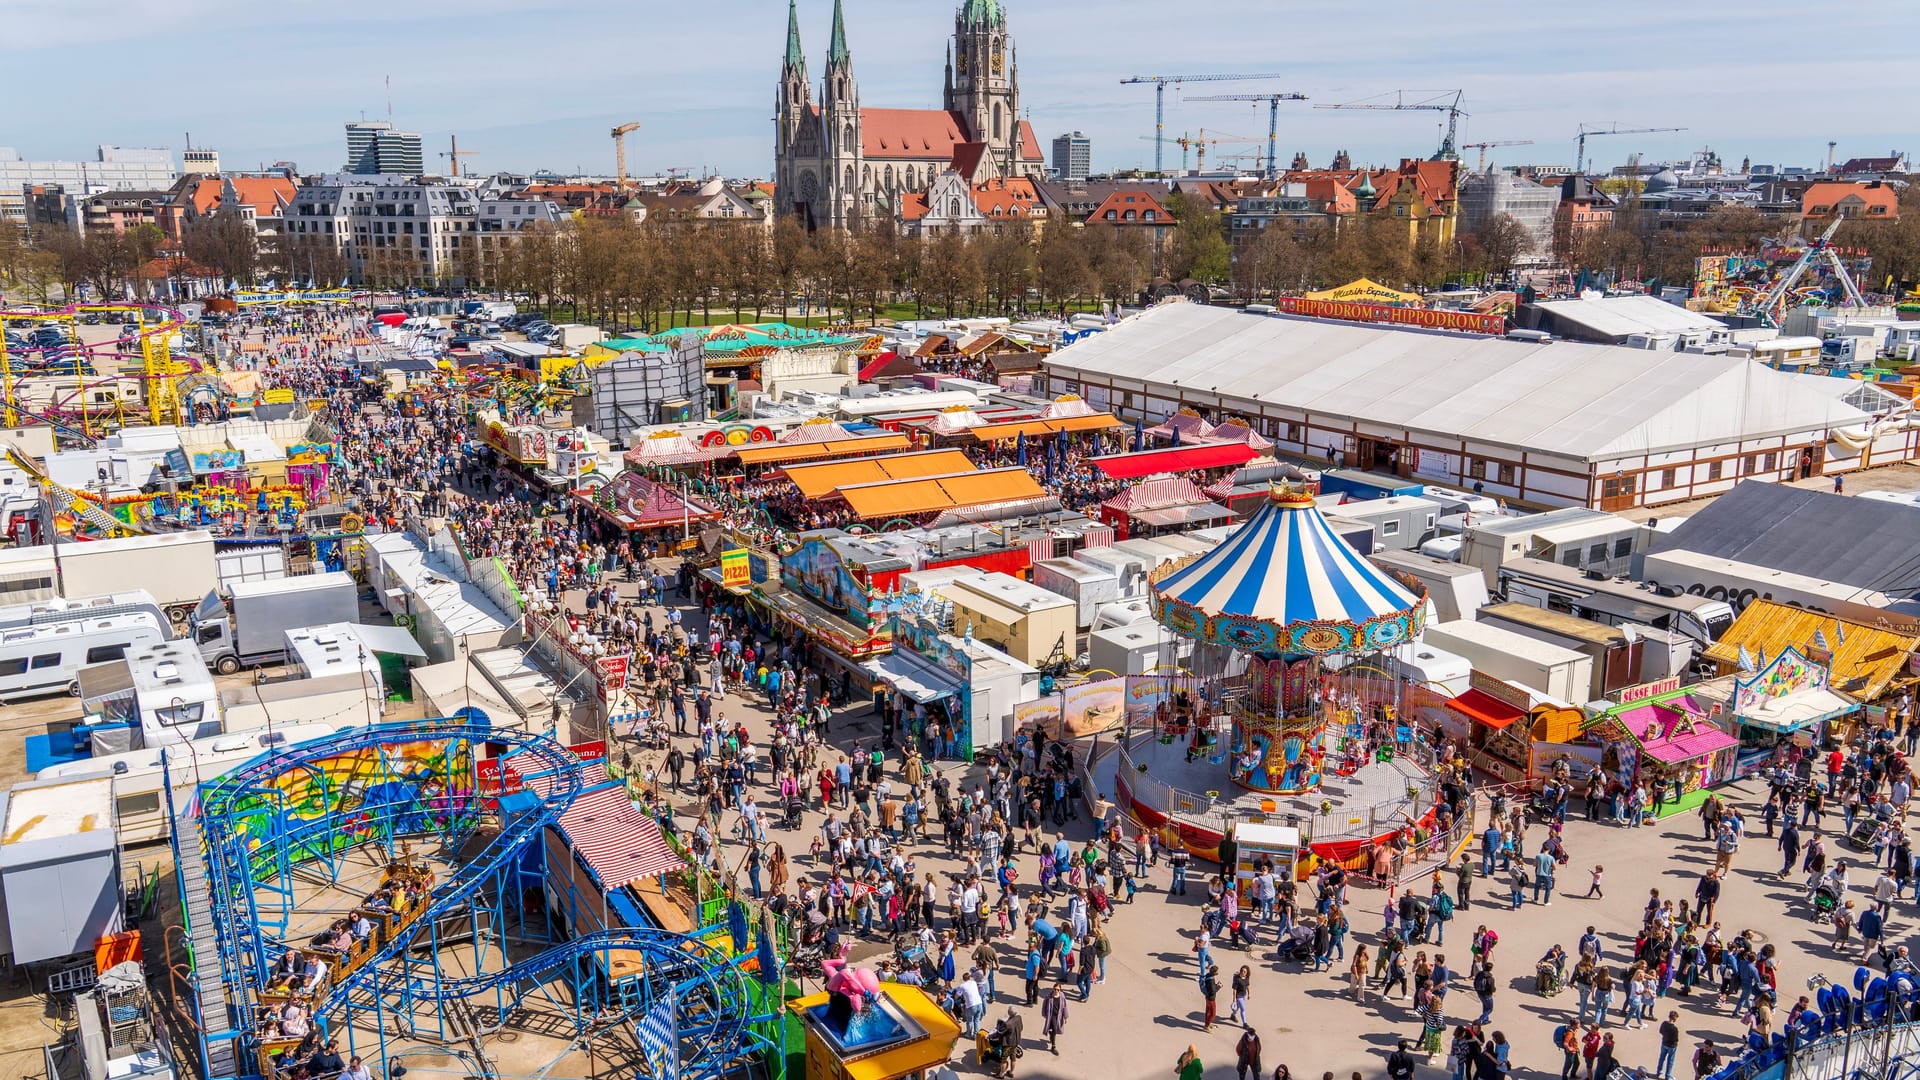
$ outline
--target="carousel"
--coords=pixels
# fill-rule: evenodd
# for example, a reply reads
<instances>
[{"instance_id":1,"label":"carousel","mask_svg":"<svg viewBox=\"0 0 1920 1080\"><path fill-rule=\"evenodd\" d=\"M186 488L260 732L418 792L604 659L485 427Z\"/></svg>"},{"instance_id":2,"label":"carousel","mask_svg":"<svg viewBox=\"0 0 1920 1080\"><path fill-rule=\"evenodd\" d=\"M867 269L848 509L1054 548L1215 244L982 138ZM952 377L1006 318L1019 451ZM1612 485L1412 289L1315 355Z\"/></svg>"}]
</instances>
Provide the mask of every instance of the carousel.
<instances>
[{"instance_id":1,"label":"carousel","mask_svg":"<svg viewBox=\"0 0 1920 1080\"><path fill-rule=\"evenodd\" d=\"M1329 669L1344 670L1353 658L1391 650L1416 638L1424 623L1425 596L1372 565L1339 538L1317 510L1310 490L1276 487L1268 502L1227 542L1211 552L1165 566L1149 585L1155 618L1175 634L1246 657L1244 690L1231 701L1231 781L1244 788L1280 795L1299 795L1320 786L1330 721L1345 707L1351 716L1353 701L1328 679Z\"/></svg>"},{"instance_id":2,"label":"carousel","mask_svg":"<svg viewBox=\"0 0 1920 1080\"><path fill-rule=\"evenodd\" d=\"M1407 684L1398 678L1390 654L1415 640L1425 624L1425 589L1371 564L1339 538L1315 506L1312 491L1282 486L1217 549L1163 566L1150 576L1151 610L1166 634L1193 642L1191 658L1170 692L1173 708L1162 708L1146 730L1131 724L1116 750L1113 780L1120 803L1145 825L1172 830L1167 836L1205 857L1235 825L1255 821L1298 828L1317 855L1344 860L1395 830L1432 827L1434 778L1414 758L1419 726L1410 714ZM1339 850L1320 851L1322 838L1339 838Z\"/></svg>"}]
</instances>

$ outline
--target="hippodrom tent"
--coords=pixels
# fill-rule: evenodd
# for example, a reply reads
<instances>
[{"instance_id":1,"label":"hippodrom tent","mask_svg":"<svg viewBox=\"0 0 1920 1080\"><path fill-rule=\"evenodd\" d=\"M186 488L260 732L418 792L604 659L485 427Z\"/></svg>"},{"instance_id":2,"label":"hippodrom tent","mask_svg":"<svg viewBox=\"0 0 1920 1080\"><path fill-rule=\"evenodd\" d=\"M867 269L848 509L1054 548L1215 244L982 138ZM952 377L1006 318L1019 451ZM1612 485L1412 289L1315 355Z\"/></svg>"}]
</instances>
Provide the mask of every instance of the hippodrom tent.
<instances>
[{"instance_id":1,"label":"hippodrom tent","mask_svg":"<svg viewBox=\"0 0 1920 1080\"><path fill-rule=\"evenodd\" d=\"M1397 291L1365 277L1332 289L1306 294L1306 299L1315 300L1366 302L1405 306L1423 305L1423 298L1415 294Z\"/></svg>"}]
</instances>

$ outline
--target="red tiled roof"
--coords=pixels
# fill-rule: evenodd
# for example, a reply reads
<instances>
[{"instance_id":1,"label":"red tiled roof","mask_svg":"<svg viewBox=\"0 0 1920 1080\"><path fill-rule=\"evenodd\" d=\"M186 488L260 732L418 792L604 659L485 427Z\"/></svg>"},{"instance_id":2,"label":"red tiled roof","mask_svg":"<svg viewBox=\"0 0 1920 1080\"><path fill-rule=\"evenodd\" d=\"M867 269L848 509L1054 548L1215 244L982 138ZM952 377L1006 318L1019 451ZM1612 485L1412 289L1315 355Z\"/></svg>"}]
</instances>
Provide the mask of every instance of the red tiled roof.
<instances>
[{"instance_id":1,"label":"red tiled roof","mask_svg":"<svg viewBox=\"0 0 1920 1080\"><path fill-rule=\"evenodd\" d=\"M1142 189L1113 191L1088 217L1088 221L1105 221L1108 210L1115 212L1114 222L1120 224L1146 224L1145 215L1149 212L1155 214L1151 224L1173 224L1173 216L1153 195ZM1131 211L1134 215L1130 222L1126 215Z\"/></svg>"},{"instance_id":2,"label":"red tiled roof","mask_svg":"<svg viewBox=\"0 0 1920 1080\"><path fill-rule=\"evenodd\" d=\"M900 217L907 221L916 221L925 217L930 212L925 193L906 193L901 196L900 211Z\"/></svg>"},{"instance_id":3,"label":"red tiled roof","mask_svg":"<svg viewBox=\"0 0 1920 1080\"><path fill-rule=\"evenodd\" d=\"M965 178L971 180L987 150L987 144L983 142L970 141L955 144L950 168Z\"/></svg>"},{"instance_id":4,"label":"red tiled roof","mask_svg":"<svg viewBox=\"0 0 1920 1080\"><path fill-rule=\"evenodd\" d=\"M231 177L231 182L242 202L252 207L259 216L271 216L281 206L291 202L297 191L297 186L293 180L282 177Z\"/></svg>"},{"instance_id":5,"label":"red tiled roof","mask_svg":"<svg viewBox=\"0 0 1920 1080\"><path fill-rule=\"evenodd\" d=\"M945 110L865 108L860 111L863 156L874 159L912 159L935 158L949 161L953 158L955 145L968 139L960 113Z\"/></svg>"},{"instance_id":6,"label":"red tiled roof","mask_svg":"<svg viewBox=\"0 0 1920 1080\"><path fill-rule=\"evenodd\" d=\"M1020 159L1041 160L1043 156L1040 145L1029 121L1022 120L1019 124L1019 130L1020 142L1018 152Z\"/></svg>"},{"instance_id":7,"label":"red tiled roof","mask_svg":"<svg viewBox=\"0 0 1920 1080\"><path fill-rule=\"evenodd\" d=\"M1801 204L1802 214L1828 216L1836 212L1833 208L1850 197L1858 197L1870 213L1874 207L1882 208L1873 216L1892 218L1897 213L1898 197L1893 187L1876 183L1848 182L1817 182L1808 186L1802 195Z\"/></svg>"},{"instance_id":8,"label":"red tiled roof","mask_svg":"<svg viewBox=\"0 0 1920 1080\"><path fill-rule=\"evenodd\" d=\"M1031 181L1025 178L994 179L977 186L973 193L973 200L980 212L989 218L1028 218L1045 213L1044 207Z\"/></svg>"}]
</instances>

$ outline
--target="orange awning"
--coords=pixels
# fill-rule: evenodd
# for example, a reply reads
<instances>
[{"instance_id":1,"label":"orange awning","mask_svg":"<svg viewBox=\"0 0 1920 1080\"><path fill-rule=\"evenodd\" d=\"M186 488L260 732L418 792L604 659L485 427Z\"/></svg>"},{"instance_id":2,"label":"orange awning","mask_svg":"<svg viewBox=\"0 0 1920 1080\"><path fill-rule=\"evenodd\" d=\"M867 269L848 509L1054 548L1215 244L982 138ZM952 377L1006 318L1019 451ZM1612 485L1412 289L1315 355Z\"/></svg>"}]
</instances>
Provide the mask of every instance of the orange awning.
<instances>
[{"instance_id":1,"label":"orange awning","mask_svg":"<svg viewBox=\"0 0 1920 1080\"><path fill-rule=\"evenodd\" d=\"M806 499L819 498L846 486L877 483L972 471L976 467L963 451L956 449L941 450L788 466L784 471Z\"/></svg>"},{"instance_id":2,"label":"orange awning","mask_svg":"<svg viewBox=\"0 0 1920 1080\"><path fill-rule=\"evenodd\" d=\"M906 449L912 444L907 436L895 432L862 438L788 444L767 444L739 447L734 454L743 465L758 466L836 458L868 453L893 451Z\"/></svg>"},{"instance_id":3,"label":"orange awning","mask_svg":"<svg viewBox=\"0 0 1920 1080\"><path fill-rule=\"evenodd\" d=\"M1527 712L1477 689L1470 689L1445 703L1447 708L1472 720L1498 730L1525 716Z\"/></svg>"},{"instance_id":4,"label":"orange awning","mask_svg":"<svg viewBox=\"0 0 1920 1080\"><path fill-rule=\"evenodd\" d=\"M1105 430L1123 426L1121 421L1107 412L1086 415L1047 419L1036 419L978 426L968 431L978 441L987 442L1013 440L1023 434L1030 439L1066 432Z\"/></svg>"},{"instance_id":5,"label":"orange awning","mask_svg":"<svg viewBox=\"0 0 1920 1080\"><path fill-rule=\"evenodd\" d=\"M903 516L1043 496L1045 492L1024 467L1009 468L840 487L837 492L860 519Z\"/></svg>"}]
</instances>

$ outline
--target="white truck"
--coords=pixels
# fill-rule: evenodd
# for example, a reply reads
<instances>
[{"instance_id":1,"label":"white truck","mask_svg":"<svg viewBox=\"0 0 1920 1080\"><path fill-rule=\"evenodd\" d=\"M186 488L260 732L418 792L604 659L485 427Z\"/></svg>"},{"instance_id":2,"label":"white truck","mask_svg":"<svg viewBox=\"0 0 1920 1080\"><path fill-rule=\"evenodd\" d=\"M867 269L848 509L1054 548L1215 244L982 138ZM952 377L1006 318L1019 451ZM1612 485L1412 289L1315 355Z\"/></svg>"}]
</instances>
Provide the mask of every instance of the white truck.
<instances>
[{"instance_id":1,"label":"white truck","mask_svg":"<svg viewBox=\"0 0 1920 1080\"><path fill-rule=\"evenodd\" d=\"M147 590L175 624L183 624L205 595L220 585L212 533L201 530L59 544L58 557L50 545L13 549L5 567L8 577L24 587L11 595L17 601L42 600L51 596L84 597ZM52 592L24 588L29 583L52 580Z\"/></svg>"},{"instance_id":2,"label":"white truck","mask_svg":"<svg viewBox=\"0 0 1920 1080\"><path fill-rule=\"evenodd\" d=\"M328 623L359 621L358 588L351 575L342 571L303 576L233 583L229 600L210 590L190 618L189 634L208 666L221 674L231 674L243 668L282 663L287 655L286 631Z\"/></svg>"}]
</instances>

